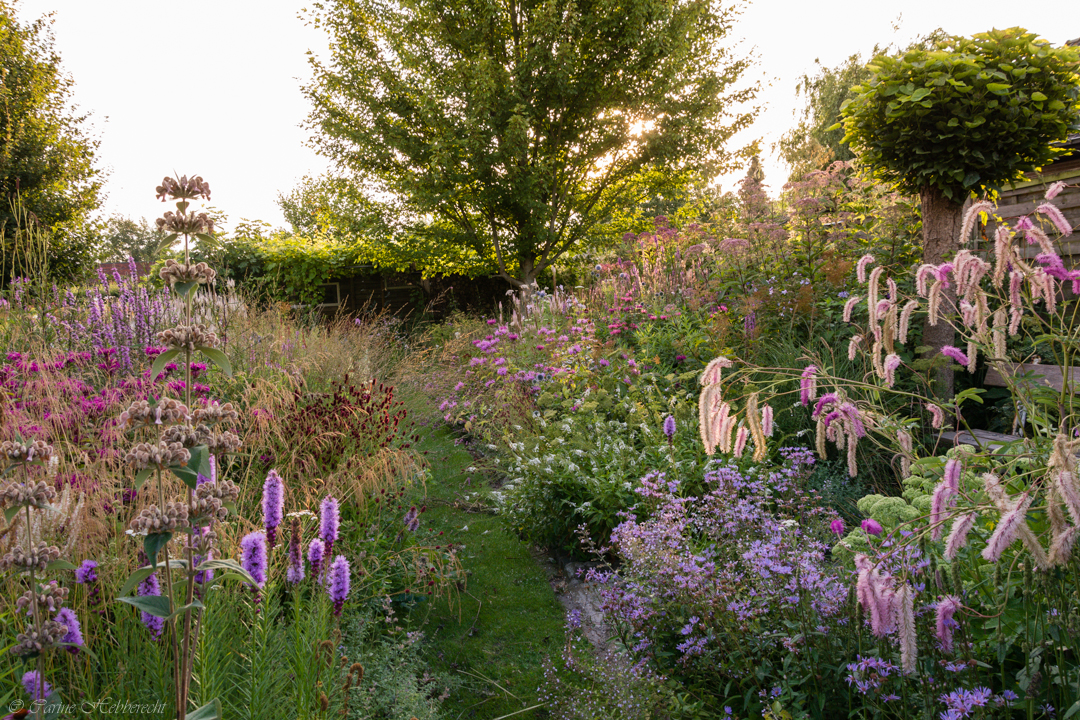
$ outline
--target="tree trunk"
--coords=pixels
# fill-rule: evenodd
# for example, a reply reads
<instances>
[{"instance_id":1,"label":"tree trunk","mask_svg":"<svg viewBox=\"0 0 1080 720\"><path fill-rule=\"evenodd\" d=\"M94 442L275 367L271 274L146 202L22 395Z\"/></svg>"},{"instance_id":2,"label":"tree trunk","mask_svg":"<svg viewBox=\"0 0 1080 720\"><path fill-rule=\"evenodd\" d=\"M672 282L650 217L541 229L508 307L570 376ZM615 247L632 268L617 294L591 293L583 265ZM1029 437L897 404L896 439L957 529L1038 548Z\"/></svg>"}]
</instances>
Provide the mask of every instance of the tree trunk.
<instances>
[{"instance_id":1,"label":"tree trunk","mask_svg":"<svg viewBox=\"0 0 1080 720\"><path fill-rule=\"evenodd\" d=\"M961 246L960 232L962 225L963 205L947 198L941 190L932 186L925 186L920 193L923 237L923 263L937 265L951 259ZM924 357L931 359L939 355L942 347L955 344L955 329L945 320L955 312L955 286L947 289L943 294L938 324L932 327L928 322L924 325L923 344L931 348ZM953 395L953 372L951 361L938 370L934 379L933 390L938 397L949 398Z\"/></svg>"}]
</instances>

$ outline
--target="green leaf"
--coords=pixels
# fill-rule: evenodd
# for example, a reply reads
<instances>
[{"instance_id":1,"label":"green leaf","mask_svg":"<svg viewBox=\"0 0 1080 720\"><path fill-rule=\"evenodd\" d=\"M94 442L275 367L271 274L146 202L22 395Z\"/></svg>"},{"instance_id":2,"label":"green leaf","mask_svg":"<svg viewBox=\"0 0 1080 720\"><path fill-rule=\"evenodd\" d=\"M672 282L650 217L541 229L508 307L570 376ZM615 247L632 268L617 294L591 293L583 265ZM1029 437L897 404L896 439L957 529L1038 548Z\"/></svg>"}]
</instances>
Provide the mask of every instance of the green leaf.
<instances>
[{"instance_id":1,"label":"green leaf","mask_svg":"<svg viewBox=\"0 0 1080 720\"><path fill-rule=\"evenodd\" d=\"M963 186L967 188L974 187L981 177L979 173L973 170L965 174L962 182Z\"/></svg>"},{"instance_id":2,"label":"green leaf","mask_svg":"<svg viewBox=\"0 0 1080 720\"><path fill-rule=\"evenodd\" d=\"M198 473L187 466L170 466L170 471L189 487L193 489L197 486L198 480Z\"/></svg>"},{"instance_id":3,"label":"green leaf","mask_svg":"<svg viewBox=\"0 0 1080 720\"><path fill-rule=\"evenodd\" d=\"M150 477L154 471L154 468L146 468L141 470L136 474L134 482L134 488L137 492L140 488L145 483L146 479Z\"/></svg>"},{"instance_id":4,"label":"green leaf","mask_svg":"<svg viewBox=\"0 0 1080 720\"><path fill-rule=\"evenodd\" d=\"M194 711L186 714L187 720L221 720L222 716L221 704L219 699L215 699Z\"/></svg>"},{"instance_id":5,"label":"green leaf","mask_svg":"<svg viewBox=\"0 0 1080 720\"><path fill-rule=\"evenodd\" d=\"M151 370L151 378L154 379L164 371L165 366L179 354L180 350L178 349L171 349L159 355L153 364Z\"/></svg>"},{"instance_id":6,"label":"green leaf","mask_svg":"<svg viewBox=\"0 0 1080 720\"><path fill-rule=\"evenodd\" d=\"M190 458L187 467L204 476L209 477L211 473L210 469L208 447L205 445L200 445L190 449Z\"/></svg>"},{"instance_id":7,"label":"green leaf","mask_svg":"<svg viewBox=\"0 0 1080 720\"><path fill-rule=\"evenodd\" d=\"M1040 92L1036 91L1031 94L1031 99L1038 102L1046 101L1048 99L1046 95Z\"/></svg>"},{"instance_id":8,"label":"green leaf","mask_svg":"<svg viewBox=\"0 0 1080 720\"><path fill-rule=\"evenodd\" d=\"M1072 717L1080 713L1080 700L1077 700L1063 716L1063 720L1067 720Z\"/></svg>"},{"instance_id":9,"label":"green leaf","mask_svg":"<svg viewBox=\"0 0 1080 720\"><path fill-rule=\"evenodd\" d=\"M199 283L193 280L194 281L189 281L177 283L173 286L174 291L181 297L186 297L194 287L196 287Z\"/></svg>"},{"instance_id":10,"label":"green leaf","mask_svg":"<svg viewBox=\"0 0 1080 720\"><path fill-rule=\"evenodd\" d=\"M990 83L985 87L991 92L997 94L1004 94L1008 92L1011 88L1011 84L1001 83Z\"/></svg>"},{"instance_id":11,"label":"green leaf","mask_svg":"<svg viewBox=\"0 0 1080 720\"><path fill-rule=\"evenodd\" d=\"M69 561L62 559L57 559L46 564L46 570L53 571L74 570L78 567Z\"/></svg>"},{"instance_id":12,"label":"green leaf","mask_svg":"<svg viewBox=\"0 0 1080 720\"><path fill-rule=\"evenodd\" d=\"M199 346L195 349L202 353L222 369L226 376L231 377L232 373L231 363L223 352L217 349L203 346Z\"/></svg>"},{"instance_id":13,"label":"green leaf","mask_svg":"<svg viewBox=\"0 0 1080 720\"><path fill-rule=\"evenodd\" d=\"M196 599L190 603L177 608L169 615L164 619L168 620L190 610L204 608L204 606L202 602Z\"/></svg>"},{"instance_id":14,"label":"green leaf","mask_svg":"<svg viewBox=\"0 0 1080 720\"><path fill-rule=\"evenodd\" d=\"M171 612L171 604L169 598L164 596L126 596L117 598L118 601L126 603L135 607L140 610L156 617L166 618L170 616Z\"/></svg>"},{"instance_id":15,"label":"green leaf","mask_svg":"<svg viewBox=\"0 0 1080 720\"><path fill-rule=\"evenodd\" d=\"M157 556L160 550L165 547L172 537L172 533L160 533L148 534L144 539L144 550L148 558L152 568L156 569L157 565Z\"/></svg>"},{"instance_id":16,"label":"green leaf","mask_svg":"<svg viewBox=\"0 0 1080 720\"><path fill-rule=\"evenodd\" d=\"M154 572L154 568L148 567L145 567L134 570L125 582L120 591L118 597L123 597L129 594L141 583Z\"/></svg>"},{"instance_id":17,"label":"green leaf","mask_svg":"<svg viewBox=\"0 0 1080 720\"><path fill-rule=\"evenodd\" d=\"M250 584L255 584L254 578L234 560L230 559L215 559L200 563L196 568L201 571L206 570L222 569L239 575L241 579Z\"/></svg>"},{"instance_id":18,"label":"green leaf","mask_svg":"<svg viewBox=\"0 0 1080 720\"><path fill-rule=\"evenodd\" d=\"M22 506L15 506L4 509L4 518L7 523L11 523L13 519L23 508Z\"/></svg>"}]
</instances>

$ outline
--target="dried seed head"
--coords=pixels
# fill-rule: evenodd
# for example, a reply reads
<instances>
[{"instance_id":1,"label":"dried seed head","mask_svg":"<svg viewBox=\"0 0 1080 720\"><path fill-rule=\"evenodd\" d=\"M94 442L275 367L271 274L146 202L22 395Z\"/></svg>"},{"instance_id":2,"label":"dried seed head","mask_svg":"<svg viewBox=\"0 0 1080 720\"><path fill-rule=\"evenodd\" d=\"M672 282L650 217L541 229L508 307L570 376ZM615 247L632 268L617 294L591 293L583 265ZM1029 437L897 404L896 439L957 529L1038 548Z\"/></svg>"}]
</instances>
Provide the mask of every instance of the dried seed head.
<instances>
[{"instance_id":1,"label":"dried seed head","mask_svg":"<svg viewBox=\"0 0 1080 720\"><path fill-rule=\"evenodd\" d=\"M31 463L42 464L47 462L54 454L54 450L51 445L40 440L27 443L11 441L0 442L0 456L11 462L20 463Z\"/></svg>"},{"instance_id":2,"label":"dried seed head","mask_svg":"<svg viewBox=\"0 0 1080 720\"><path fill-rule=\"evenodd\" d=\"M45 481L23 484L12 481L5 484L0 491L0 505L11 507L47 508L56 495L55 490Z\"/></svg>"},{"instance_id":3,"label":"dried seed head","mask_svg":"<svg viewBox=\"0 0 1080 720\"><path fill-rule=\"evenodd\" d=\"M200 284L213 284L216 278L216 271L203 262L192 264L186 264L180 263L173 259L168 259L158 274L167 285L186 282L196 282Z\"/></svg>"},{"instance_id":4,"label":"dried seed head","mask_svg":"<svg viewBox=\"0 0 1080 720\"><path fill-rule=\"evenodd\" d=\"M44 542L40 542L27 553L21 546L16 546L0 559L0 571L16 568L20 570L28 570L32 568L39 571L44 571L48 563L58 559L60 555L59 547L47 546Z\"/></svg>"},{"instance_id":5,"label":"dried seed head","mask_svg":"<svg viewBox=\"0 0 1080 720\"><path fill-rule=\"evenodd\" d=\"M178 442L166 442L162 441L155 444L145 443L140 443L130 450L125 457L125 462L138 470L149 468L157 468L161 469L176 465L181 466L187 464L190 459L190 452Z\"/></svg>"},{"instance_id":6,"label":"dried seed head","mask_svg":"<svg viewBox=\"0 0 1080 720\"><path fill-rule=\"evenodd\" d=\"M201 176L194 176L190 179L185 175L178 179L169 176L164 177L161 185L156 188L156 197L164 202L168 198L175 200L188 200L197 198L210 199L210 186Z\"/></svg>"},{"instance_id":7,"label":"dried seed head","mask_svg":"<svg viewBox=\"0 0 1080 720\"><path fill-rule=\"evenodd\" d=\"M155 504L142 510L138 516L132 520L129 526L134 534L143 535L173 532L188 525L188 509L185 504L177 502L168 502L163 513Z\"/></svg>"},{"instance_id":8,"label":"dried seed head","mask_svg":"<svg viewBox=\"0 0 1080 720\"><path fill-rule=\"evenodd\" d=\"M39 609L43 609L50 614L54 613L64 606L69 590L58 585L56 581L52 581L48 584L40 587L40 592L35 593ZM16 600L16 607L21 611L32 613L35 594L33 590L28 590Z\"/></svg>"},{"instance_id":9,"label":"dried seed head","mask_svg":"<svg viewBox=\"0 0 1080 720\"><path fill-rule=\"evenodd\" d=\"M235 409L232 403L227 403L221 404L216 401L213 401L204 407L196 409L193 414L193 418L196 423L202 423L209 425L224 423L232 425L239 421L239 414Z\"/></svg>"},{"instance_id":10,"label":"dried seed head","mask_svg":"<svg viewBox=\"0 0 1080 720\"><path fill-rule=\"evenodd\" d=\"M180 325L174 328L167 329L157 334L157 341L172 348L194 351L197 346L213 348L218 344L218 336L202 325Z\"/></svg>"},{"instance_id":11,"label":"dried seed head","mask_svg":"<svg viewBox=\"0 0 1080 720\"><path fill-rule=\"evenodd\" d=\"M62 623L52 620L45 620L39 628L30 628L24 633L17 634L16 643L10 651L17 656L24 657L39 654L49 648L56 646L68 632L68 627Z\"/></svg>"}]
</instances>

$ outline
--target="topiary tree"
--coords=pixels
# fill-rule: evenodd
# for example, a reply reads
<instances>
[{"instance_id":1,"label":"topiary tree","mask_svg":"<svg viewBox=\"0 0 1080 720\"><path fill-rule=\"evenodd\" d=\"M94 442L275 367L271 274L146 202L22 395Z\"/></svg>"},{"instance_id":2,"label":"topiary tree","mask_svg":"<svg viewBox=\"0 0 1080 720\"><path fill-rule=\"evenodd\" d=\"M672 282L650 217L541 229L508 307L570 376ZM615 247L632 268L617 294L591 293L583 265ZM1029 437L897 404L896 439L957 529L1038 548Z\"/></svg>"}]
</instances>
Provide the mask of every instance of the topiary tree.
<instances>
[{"instance_id":1,"label":"topiary tree","mask_svg":"<svg viewBox=\"0 0 1080 720\"><path fill-rule=\"evenodd\" d=\"M1020 27L963 37L949 36L927 49L915 48L898 57L878 56L868 66L872 77L854 88L855 96L843 104L845 139L877 175L920 197L923 223L923 262L939 264L959 249L963 205L973 194L996 191L1025 172L1033 171L1063 152L1052 144L1080 128L1080 52L1071 47L1056 48ZM924 343L937 349L952 342L953 329L946 323L925 327Z\"/></svg>"}]
</instances>

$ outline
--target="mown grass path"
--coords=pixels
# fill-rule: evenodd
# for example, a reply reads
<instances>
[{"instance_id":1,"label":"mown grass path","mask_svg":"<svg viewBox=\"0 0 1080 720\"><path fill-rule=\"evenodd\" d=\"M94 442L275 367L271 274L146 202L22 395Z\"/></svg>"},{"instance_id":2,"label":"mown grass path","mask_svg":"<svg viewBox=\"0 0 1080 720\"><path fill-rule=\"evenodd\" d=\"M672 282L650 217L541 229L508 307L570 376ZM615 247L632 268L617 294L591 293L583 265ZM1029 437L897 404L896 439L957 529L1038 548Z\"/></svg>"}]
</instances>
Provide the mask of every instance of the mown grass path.
<instances>
[{"instance_id":1,"label":"mown grass path","mask_svg":"<svg viewBox=\"0 0 1080 720\"><path fill-rule=\"evenodd\" d=\"M466 585L453 604L440 600L428 608L418 608L411 613L425 634L425 653L435 668L462 682L445 703L447 719L494 719L516 712L515 718L548 717L543 708L519 712L538 703L537 691L543 679L542 660L547 655L557 662L564 643L564 610L527 544L508 531L502 519L492 513L491 489L484 474L468 471L475 459L445 426L421 432L423 439L418 448L431 465L432 475L427 487L427 510L422 517L424 523L462 547L459 557L468 576Z\"/></svg>"}]
</instances>

